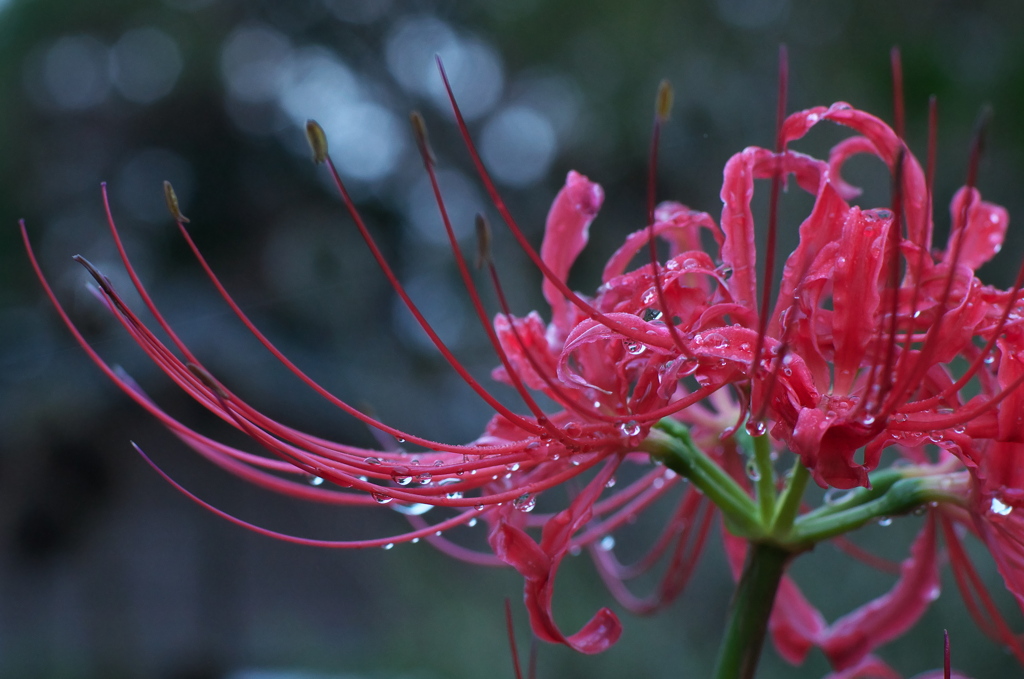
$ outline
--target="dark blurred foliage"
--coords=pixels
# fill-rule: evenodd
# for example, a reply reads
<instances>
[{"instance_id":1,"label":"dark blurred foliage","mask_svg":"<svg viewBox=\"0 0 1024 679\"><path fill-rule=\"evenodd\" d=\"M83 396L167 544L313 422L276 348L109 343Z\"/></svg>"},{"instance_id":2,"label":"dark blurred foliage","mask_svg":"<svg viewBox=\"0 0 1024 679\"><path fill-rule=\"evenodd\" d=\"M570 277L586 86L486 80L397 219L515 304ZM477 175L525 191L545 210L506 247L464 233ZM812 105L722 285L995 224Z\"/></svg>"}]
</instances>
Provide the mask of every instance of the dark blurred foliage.
<instances>
[{"instance_id":1,"label":"dark blurred foliage","mask_svg":"<svg viewBox=\"0 0 1024 679\"><path fill-rule=\"evenodd\" d=\"M96 349L126 370L175 415L210 432L221 431L157 375L92 298L71 255L81 252L128 290L104 224L99 183L108 180L113 210L138 270L172 323L218 377L272 416L350 443L373 445L371 435L312 397L247 336L207 285L165 212L160 182L173 181L198 242L239 302L290 356L330 389L399 426L453 442L475 438L490 414L453 375L398 306L325 179L309 161L300 123L318 117L364 214L412 295L481 380L495 362L461 292L404 118L412 108L424 111L440 163L441 179L465 247L472 251L471 215L482 210L497 224L437 87L432 54L440 53L508 203L534 241L539 241L544 214L566 171L574 167L604 185L609 197L572 284L592 290L603 261L626 233L641 226L653 94L662 77L675 84L676 106L663 138L658 194L714 213L724 160L747 144L771 145L778 44L791 48L791 110L841 99L890 118L889 48L900 44L905 68L909 142L924 157L926 97L937 93L941 112L937 222L944 228L946 202L964 176L972 123L983 102L996 112L979 178L985 197L1023 214L1024 129L1015 118L1024 97L1023 18L1017 2L752 0L626 3L615 1L273 0L6 0L0 9L0 301L0 675L15 677L511 677L501 600L521 596L515 573L469 568L419 545L372 552L315 552L249 534L202 511L165 485L127 445L134 439L174 476L208 500L259 524L310 536L341 538L400 530L400 516L303 506L269 497L202 463L104 381L60 325L29 271L15 228L24 217L47 274ZM623 641L604 656L588 659L554 647L541 647L540 677L700 677L708 674L730 590L717 545L711 545L688 593L668 611L647 621L626 617ZM1021 671L970 623L948 576L944 596L916 630L883 651L907 675L941 663L941 628L950 628L956 664L976 677L1009 677ZM888 577L854 566L827 546L797 562L796 574L832 618L888 587ZM563 567L556 608L566 627L577 625L609 599L582 558ZM539 276L499 231L495 254L517 313L540 307ZM902 559L914 519L864 532L864 541ZM1022 256L1024 239L1013 225L1004 252L982 275L1005 287ZM800 669L789 668L767 651L763 676L821 677L826 665L818 655ZM887 201L887 180L879 166L851 167L873 204ZM818 132L797 148L820 153L836 136ZM795 215L808 204L787 195L782 216ZM993 587L999 582L985 555L978 554Z\"/></svg>"}]
</instances>

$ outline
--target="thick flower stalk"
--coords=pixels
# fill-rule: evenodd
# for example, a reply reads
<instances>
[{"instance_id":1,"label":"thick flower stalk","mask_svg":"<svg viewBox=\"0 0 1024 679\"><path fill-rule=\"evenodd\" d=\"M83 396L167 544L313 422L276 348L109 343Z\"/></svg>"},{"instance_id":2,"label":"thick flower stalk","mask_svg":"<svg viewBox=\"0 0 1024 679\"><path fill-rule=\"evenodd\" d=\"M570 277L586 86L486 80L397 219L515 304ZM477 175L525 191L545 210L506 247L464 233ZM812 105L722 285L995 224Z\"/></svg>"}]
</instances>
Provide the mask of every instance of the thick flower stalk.
<instances>
[{"instance_id":1,"label":"thick flower stalk","mask_svg":"<svg viewBox=\"0 0 1024 679\"><path fill-rule=\"evenodd\" d=\"M79 343L110 379L200 455L254 484L301 499L335 505L389 507L409 517L409 530L372 540L328 541L281 535L223 513L167 479L194 500L252 530L298 543L337 547L385 547L424 539L456 557L483 564L509 564L522 574L532 629L539 638L590 653L606 650L622 633L616 614L602 608L581 630L565 634L555 622L551 605L555 575L564 556L588 549L615 598L627 609L648 614L677 597L688 581L717 513L724 518L727 553L741 587L716 677L752 677L766 631L784 658L798 664L812 647L821 647L840 677L894 676L872 650L908 630L938 593L939 536L943 537L959 584L981 626L1024 660L1024 644L1004 622L969 561L961 541L971 532L989 548L1008 587L1024 608L1024 270L1010 290L983 285L974 271L999 251L1009 220L1005 209L981 200L972 172L951 203L951 237L941 249L933 243L931 179L895 131L879 119L842 102L780 117L775 150L750 147L733 156L725 166L720 219L671 201L649 209L649 217L609 259L594 295L577 294L565 284L604 199L602 187L573 171L552 203L539 252L530 247L478 158L453 96L455 116L477 170L502 219L541 273L549 314L512 315L488 250L489 226L479 218L480 259L500 306L492 321L448 219L423 121L414 113L413 127L463 282L499 362L493 377L514 387L523 407L508 408L472 377L421 314L375 243L331 161L326 138L316 122L306 127L316 162L327 165L350 216L382 271L440 353L495 413L478 439L463 445L431 441L381 422L330 393L281 353L236 304L192 240L170 185L166 189L171 214L211 283L257 340L301 381L344 412L394 439L385 449L365 449L310 436L256 410L222 383L178 337L136 275L103 193L110 231L132 283L166 341L142 320L101 272L77 257L96 279L95 294L148 356L182 389L225 422L248 435L263 455L212 440L176 420L90 347L55 297L24 238L43 287ZM829 625L784 573L794 556L871 521L917 511L929 514L891 591ZM779 187L788 181L815 197L812 210L798 226L799 245L784 261L782 281L771 294ZM848 158L867 153L881 159L893 178L892 204L870 209L853 203L859 192L841 179ZM640 561L625 565L615 557L613 535L650 506L672 501L659 537ZM772 209L765 279L758 281L757 231L750 203L757 179L772 180ZM854 132L823 160L788 148L821 123L840 124ZM448 539L445 530L485 521L491 554L470 550ZM660 564L666 568L654 593L637 597L626 583ZM811 480L829 491L821 507L805 508L804 490ZM671 90L664 86L658 98L655 134L667 116ZM883 451L891 451L900 464L879 470ZM668 245L665 261L655 259L655 239ZM558 486L571 488L568 503L558 506Z\"/></svg>"}]
</instances>

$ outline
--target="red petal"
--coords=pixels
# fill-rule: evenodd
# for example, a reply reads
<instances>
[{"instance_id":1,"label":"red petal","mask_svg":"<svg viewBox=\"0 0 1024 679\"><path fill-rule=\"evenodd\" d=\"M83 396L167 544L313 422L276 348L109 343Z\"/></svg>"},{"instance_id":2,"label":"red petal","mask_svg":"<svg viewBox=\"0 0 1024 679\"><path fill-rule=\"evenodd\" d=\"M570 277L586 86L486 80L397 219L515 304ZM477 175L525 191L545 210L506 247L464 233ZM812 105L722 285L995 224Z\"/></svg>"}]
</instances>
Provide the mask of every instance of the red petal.
<instances>
[{"instance_id":1,"label":"red petal","mask_svg":"<svg viewBox=\"0 0 1024 679\"><path fill-rule=\"evenodd\" d=\"M901 635L916 622L939 594L939 577L937 565L936 535L934 519L929 517L927 524L915 540L909 558L902 563L900 579L890 591L840 619L831 626L822 648L835 668L842 669L854 666L875 648Z\"/></svg>"},{"instance_id":2,"label":"red petal","mask_svg":"<svg viewBox=\"0 0 1024 679\"><path fill-rule=\"evenodd\" d=\"M1009 220L1006 208L980 200L980 192L975 189L968 191L968 187L962 187L955 195L949 207L954 224L960 221L966 202L970 201L966 228L957 232L963 240L957 263L974 270L990 260L1002 247ZM948 261L952 255L953 239L943 259Z\"/></svg>"},{"instance_id":3,"label":"red petal","mask_svg":"<svg viewBox=\"0 0 1024 679\"><path fill-rule=\"evenodd\" d=\"M570 268L588 240L588 229L603 203L604 195L602 188L577 172L570 170L564 188L557 194L547 217L545 233L540 252L542 259L554 275L564 282L567 278ZM570 329L573 321L570 305L554 283L545 278L542 288L544 296L551 306L554 326L563 337Z\"/></svg>"}]
</instances>

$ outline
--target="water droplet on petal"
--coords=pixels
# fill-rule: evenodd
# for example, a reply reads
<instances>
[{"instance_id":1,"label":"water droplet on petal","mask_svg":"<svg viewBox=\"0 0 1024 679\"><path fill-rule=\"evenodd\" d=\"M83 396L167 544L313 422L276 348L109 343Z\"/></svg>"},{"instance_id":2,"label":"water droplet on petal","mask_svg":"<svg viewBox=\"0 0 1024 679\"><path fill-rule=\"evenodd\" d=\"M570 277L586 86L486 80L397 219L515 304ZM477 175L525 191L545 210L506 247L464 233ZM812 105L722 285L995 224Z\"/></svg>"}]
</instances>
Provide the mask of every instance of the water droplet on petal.
<instances>
[{"instance_id":1,"label":"water droplet on petal","mask_svg":"<svg viewBox=\"0 0 1024 679\"><path fill-rule=\"evenodd\" d=\"M728 346L728 339L723 335L716 332L711 332L704 336L702 344L706 347L712 349L720 349Z\"/></svg>"},{"instance_id":2,"label":"water droplet on petal","mask_svg":"<svg viewBox=\"0 0 1024 679\"><path fill-rule=\"evenodd\" d=\"M629 339L625 339L622 341L625 349L630 355L639 355L645 352L647 348L645 344Z\"/></svg>"},{"instance_id":3,"label":"water droplet on petal","mask_svg":"<svg viewBox=\"0 0 1024 679\"><path fill-rule=\"evenodd\" d=\"M1013 507L1004 503L997 498L993 497L992 499L990 508L991 512L1000 516L1007 516L1013 511Z\"/></svg>"}]
</instances>

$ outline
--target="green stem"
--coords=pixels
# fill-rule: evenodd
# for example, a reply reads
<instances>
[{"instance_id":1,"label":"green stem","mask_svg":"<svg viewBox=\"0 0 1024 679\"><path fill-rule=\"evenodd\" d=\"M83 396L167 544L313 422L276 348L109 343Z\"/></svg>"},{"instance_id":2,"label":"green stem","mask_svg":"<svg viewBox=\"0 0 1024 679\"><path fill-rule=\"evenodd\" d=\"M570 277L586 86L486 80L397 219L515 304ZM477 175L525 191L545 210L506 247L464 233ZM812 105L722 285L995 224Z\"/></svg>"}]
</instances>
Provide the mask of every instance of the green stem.
<instances>
[{"instance_id":1,"label":"green stem","mask_svg":"<svg viewBox=\"0 0 1024 679\"><path fill-rule=\"evenodd\" d=\"M805 489L810 478L810 471L797 459L787 480L787 484L777 504L775 513L771 520L769 532L777 537L784 536L788 533L796 518Z\"/></svg>"},{"instance_id":2,"label":"green stem","mask_svg":"<svg viewBox=\"0 0 1024 679\"><path fill-rule=\"evenodd\" d=\"M872 498L872 494L878 491L877 487L863 493L864 503L825 513L811 512L797 519L787 538L787 544L794 548L800 545L812 546L818 542L848 532L881 517L905 514L934 501L962 506L966 494L967 476L963 473L936 477L925 476L904 478L895 482L884 491L880 497Z\"/></svg>"},{"instance_id":3,"label":"green stem","mask_svg":"<svg viewBox=\"0 0 1024 679\"><path fill-rule=\"evenodd\" d=\"M734 597L727 627L713 679L752 679L756 671L776 593L791 553L773 545L761 543L752 543L747 561Z\"/></svg>"},{"instance_id":4,"label":"green stem","mask_svg":"<svg viewBox=\"0 0 1024 679\"><path fill-rule=\"evenodd\" d=\"M685 425L666 419L660 422L643 443L642 448L661 461L669 468L688 479L721 510L732 531L742 537L759 537L763 535L763 525L760 520L758 508L745 490L718 465L695 446Z\"/></svg>"},{"instance_id":5,"label":"green stem","mask_svg":"<svg viewBox=\"0 0 1024 679\"><path fill-rule=\"evenodd\" d=\"M754 457L754 464L757 471L757 475L755 484L756 494L763 524L769 524L776 511L776 491L773 465L771 459L771 447L768 434L753 437Z\"/></svg>"}]
</instances>

